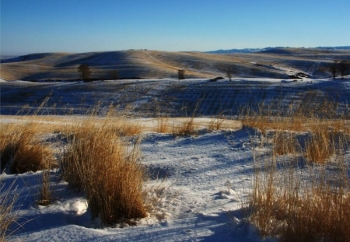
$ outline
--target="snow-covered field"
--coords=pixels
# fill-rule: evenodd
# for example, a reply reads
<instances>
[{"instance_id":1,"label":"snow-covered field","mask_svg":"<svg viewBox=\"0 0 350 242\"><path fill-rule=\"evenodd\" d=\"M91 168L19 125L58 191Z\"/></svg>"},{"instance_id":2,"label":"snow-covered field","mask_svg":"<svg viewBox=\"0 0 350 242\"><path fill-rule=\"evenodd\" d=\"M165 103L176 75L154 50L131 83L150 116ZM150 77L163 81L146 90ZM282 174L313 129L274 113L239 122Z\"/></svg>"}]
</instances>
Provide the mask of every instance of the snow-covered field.
<instances>
[{"instance_id":1,"label":"snow-covered field","mask_svg":"<svg viewBox=\"0 0 350 242\"><path fill-rule=\"evenodd\" d=\"M175 138L171 135L150 133L144 135L144 139L142 143L142 164L148 167L151 177L146 184L150 191L155 190L159 196L158 210L151 213L149 217L139 220L136 226L129 226L122 228L120 224L115 228L99 228L98 223L90 221L90 216L84 197L69 190L64 180L57 183L53 177L51 185L57 199L53 204L47 207L35 205L40 177L40 172L17 175L1 175L4 183L9 184L15 180L17 189L21 194L20 222L24 225L11 237L12 241L177 241L259 241L256 233L253 227L244 222L244 216L241 212L242 205L246 202L252 183L253 168L252 159L252 153L249 133L245 130L234 130L200 134L195 137Z\"/></svg>"},{"instance_id":2,"label":"snow-covered field","mask_svg":"<svg viewBox=\"0 0 350 242\"><path fill-rule=\"evenodd\" d=\"M311 79L307 78L295 80L287 79L257 78L234 78L232 82L226 79L211 83L208 79L189 79L181 81L174 79L116 80L89 82L33 82L21 81L1 82L1 106L0 113L6 115L19 113L24 114L36 111L39 106L45 101L45 106L41 108L40 114L86 114L93 107L98 106L99 112L103 114L111 104L123 110L131 108L133 116L150 117L155 117L160 114L170 116L190 116L196 109L196 116L214 116L222 113L226 115L238 115L242 108L249 106L253 107L263 102L267 104L273 104L278 102L285 106L298 103L303 99L306 93L316 93L320 98L324 97L340 103L339 108L344 108L349 102L349 79Z\"/></svg>"},{"instance_id":3,"label":"snow-covered field","mask_svg":"<svg viewBox=\"0 0 350 242\"><path fill-rule=\"evenodd\" d=\"M236 124L219 131L210 132L204 129L200 131L198 135L189 137L175 137L170 134L160 134L149 131L144 133L141 145L142 156L141 163L147 167L151 177L146 183L146 188L158 198L157 210L151 212L147 218L138 220L136 227L125 224L119 224L114 227L101 227L98 221L91 221L84 194L78 194L68 189L66 182L58 179L59 170L52 170L51 185L56 199L51 206L35 206L39 187L41 172L16 175L4 173L0 174L1 181L7 186L14 182L20 197L17 205L20 217L18 230L10 237L10 241L231 241L261 241L255 228L246 221L247 214L242 209L247 202L253 185L254 167L253 157L258 139L252 129L240 127L238 120ZM41 100L47 95L47 90L51 90L52 103L61 102L56 107L62 109L64 105L79 106L89 96L93 98L82 105L91 105L100 98L107 103L114 101L117 105L125 102L134 106L140 116L147 116L148 112L142 112L144 107L150 107L156 99L165 110L177 108L184 104L193 104L195 100L202 99L199 110L201 116L210 116L226 109L228 113L237 114L239 107L264 100L272 101L279 97L287 104L296 100L304 90L318 90L322 95L331 97L344 104L342 108L346 109L349 99L350 79L340 80L324 79L320 80L310 79L294 82L278 79L242 79L231 82L226 80L213 83L202 79L180 82L173 80L145 80L138 83L127 81L117 84L111 81L88 83L31 83L18 81L10 83L1 82L2 100L2 114L12 113L11 109L18 111L23 104L33 104L34 100ZM19 122L20 118L3 115L0 122ZM147 118L137 120L152 125L152 121ZM198 119L199 123L206 121ZM65 122L63 119L55 122Z\"/></svg>"}]
</instances>

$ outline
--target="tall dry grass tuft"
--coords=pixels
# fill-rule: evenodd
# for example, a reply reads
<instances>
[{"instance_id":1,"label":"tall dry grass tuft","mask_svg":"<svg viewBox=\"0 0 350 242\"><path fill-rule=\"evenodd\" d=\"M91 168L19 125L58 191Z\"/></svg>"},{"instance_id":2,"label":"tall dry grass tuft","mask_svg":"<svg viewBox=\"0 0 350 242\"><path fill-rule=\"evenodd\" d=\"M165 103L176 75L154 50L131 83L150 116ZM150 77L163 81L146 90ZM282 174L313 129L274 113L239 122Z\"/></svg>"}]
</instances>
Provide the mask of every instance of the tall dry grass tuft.
<instances>
[{"instance_id":1,"label":"tall dry grass tuft","mask_svg":"<svg viewBox=\"0 0 350 242\"><path fill-rule=\"evenodd\" d=\"M317 131L317 132L312 134L312 135L307 141L305 145L305 151L304 155L307 160L310 161L318 163L324 163L336 152L335 147L334 141L330 136L329 132L326 130L322 130L324 131Z\"/></svg>"},{"instance_id":2,"label":"tall dry grass tuft","mask_svg":"<svg viewBox=\"0 0 350 242\"><path fill-rule=\"evenodd\" d=\"M120 136L129 136L138 135L142 133L143 131L143 127L138 123L133 122L129 119L123 118L113 118L106 122L110 123L104 128L111 130L109 131L117 133ZM100 122L103 123L103 122L104 121Z\"/></svg>"},{"instance_id":3,"label":"tall dry grass tuft","mask_svg":"<svg viewBox=\"0 0 350 242\"><path fill-rule=\"evenodd\" d=\"M296 154L300 152L300 144L299 144L295 134L291 132L285 132L287 131L282 132L278 131L273 135L273 150L274 154L279 155Z\"/></svg>"},{"instance_id":4,"label":"tall dry grass tuft","mask_svg":"<svg viewBox=\"0 0 350 242\"><path fill-rule=\"evenodd\" d=\"M138 162L138 148L135 146L129 151L128 144L123 141L118 132L111 132L110 127L106 124L96 124L90 121L81 124L74 129L69 144L62 157L61 164L64 179L73 187L81 190L85 192L88 202L88 206L91 212L92 218L100 217L102 222L106 225L111 225L123 220L145 217L146 213L143 197L143 184L145 176L143 167Z\"/></svg>"},{"instance_id":5,"label":"tall dry grass tuft","mask_svg":"<svg viewBox=\"0 0 350 242\"><path fill-rule=\"evenodd\" d=\"M4 187L4 185L0 179L0 241L6 241L8 236L9 236L15 232L17 227L19 227L18 223L16 222L19 220L19 216L18 212L15 207L15 203L16 203L19 197L19 195L14 187L14 182L7 188Z\"/></svg>"},{"instance_id":6,"label":"tall dry grass tuft","mask_svg":"<svg viewBox=\"0 0 350 242\"><path fill-rule=\"evenodd\" d=\"M90 117L88 122L93 122L98 123L104 126L105 129L110 129L111 132L116 132L118 135L123 136L127 136L136 135L140 134L143 130L143 127L138 123L133 122L131 118L127 119L128 115L131 111L128 107L123 111L118 110L112 105L110 105L105 118L101 119L99 119L93 114L98 112L97 109L93 111L91 116Z\"/></svg>"},{"instance_id":7,"label":"tall dry grass tuft","mask_svg":"<svg viewBox=\"0 0 350 242\"><path fill-rule=\"evenodd\" d=\"M211 119L208 126L208 130L212 131L219 130L222 128L223 124L225 121L224 117L223 119L223 113L225 112L221 112L215 117L211 118Z\"/></svg>"},{"instance_id":8,"label":"tall dry grass tuft","mask_svg":"<svg viewBox=\"0 0 350 242\"><path fill-rule=\"evenodd\" d=\"M40 186L38 199L36 202L37 205L47 206L51 204L53 200L51 188L50 183L50 170L44 170L46 171L42 171L41 178L41 186Z\"/></svg>"},{"instance_id":9,"label":"tall dry grass tuft","mask_svg":"<svg viewBox=\"0 0 350 242\"><path fill-rule=\"evenodd\" d=\"M155 131L159 133L169 133L171 130L170 121L169 123L169 118L167 117L158 117L157 120L157 124L156 129Z\"/></svg>"},{"instance_id":10,"label":"tall dry grass tuft","mask_svg":"<svg viewBox=\"0 0 350 242\"><path fill-rule=\"evenodd\" d=\"M190 117L192 118L187 118L178 124L174 124L173 129L173 136L178 137L176 136L180 136L182 137L196 135L197 133L195 126L194 117Z\"/></svg>"},{"instance_id":11,"label":"tall dry grass tuft","mask_svg":"<svg viewBox=\"0 0 350 242\"><path fill-rule=\"evenodd\" d=\"M23 125L21 124L13 124L9 125L8 124L6 129L1 129L0 154L1 152L1 170L8 168L11 173L23 173L29 171L36 171L48 168L50 163L54 165L54 158L52 150L41 141L39 133L40 133L40 126L36 125L28 124Z\"/></svg>"}]
</instances>

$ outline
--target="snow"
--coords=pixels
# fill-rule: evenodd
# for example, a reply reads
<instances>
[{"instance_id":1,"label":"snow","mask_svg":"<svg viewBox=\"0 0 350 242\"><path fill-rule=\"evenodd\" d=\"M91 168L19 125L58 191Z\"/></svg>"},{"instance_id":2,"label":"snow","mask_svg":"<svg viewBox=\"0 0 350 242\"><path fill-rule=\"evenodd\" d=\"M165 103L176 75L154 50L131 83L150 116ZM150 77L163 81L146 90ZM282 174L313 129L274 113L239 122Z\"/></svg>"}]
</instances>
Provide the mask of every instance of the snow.
<instances>
[{"instance_id":1,"label":"snow","mask_svg":"<svg viewBox=\"0 0 350 242\"><path fill-rule=\"evenodd\" d=\"M146 183L146 189L160 197L156 210L151 212L149 216L137 222L137 226L118 225L114 228L101 228L99 221L91 221L86 201L83 196L75 193L67 188L67 184L63 181L57 182L58 171L52 171L52 179L51 186L57 199L50 207L35 206L41 172L16 175L2 174L1 178L7 185L15 179L17 187L22 188L20 210L22 227L9 241L17 241L125 241L196 241L200 240L211 241L259 241L256 231L247 224L241 211L242 205L247 201L252 181L252 152L250 148L250 136L246 130L239 129L235 131L205 132L195 137L176 138L169 134L145 133L142 144L142 162L150 172L150 179Z\"/></svg>"},{"instance_id":2,"label":"snow","mask_svg":"<svg viewBox=\"0 0 350 242\"><path fill-rule=\"evenodd\" d=\"M170 79L99 81L89 83L79 82L30 82L18 81L1 83L2 100L0 112L7 115L12 114L33 112L48 96L50 97L46 106L41 109L41 113L48 114L86 114L90 108L96 106L96 103L101 102L101 114L105 113L111 104L123 110L127 107L133 107L133 115L144 117L156 116L159 112L155 112L157 106L164 115L171 116L182 116L192 114L193 110L183 110L184 105L190 109L199 104L197 112L198 116L216 116L222 112L226 115L239 115L239 108L249 103L259 103L263 102L267 104L276 100L282 100L284 106L303 96L304 91L321 90L325 96L332 98L340 103L349 103L348 87L350 79L311 79L305 78L301 80L262 78L234 78L231 82L226 79L211 83L208 79L188 79L181 81Z\"/></svg>"},{"instance_id":3,"label":"snow","mask_svg":"<svg viewBox=\"0 0 350 242\"><path fill-rule=\"evenodd\" d=\"M213 132L201 131L197 136L187 137L175 137L170 134L160 134L150 132L150 127L144 135L141 145L142 153L141 163L147 167L151 177L146 183L146 190L158 198L157 207L145 218L137 221L137 225L118 224L113 227L102 227L99 220L91 221L86 201L83 195L69 190L66 182L58 179L59 174L58 170L52 170L51 185L56 199L51 206L35 206L41 172L20 174L20 175L0 174L0 180L6 184L11 184L14 180L21 197L17 205L19 210L21 227L10 237L9 241L222 241L249 241L253 242L261 241L255 228L246 221L246 215L242 208L247 202L251 191L254 172L253 157L253 152L259 152L253 143L256 138L253 131L236 125L234 129ZM308 80L293 82L284 82L280 79L260 79L259 83L269 83L266 92L282 85L291 86L307 86L311 83L323 85L328 88L335 84L328 79ZM65 83L53 84L64 92L73 86L112 85L108 80L102 83ZM147 95L164 91L175 80L147 80L146 84L159 81L160 85L156 85ZM199 79L184 81L188 87L208 85L208 80ZM256 84L257 79L239 79L240 83L248 86ZM151 126L156 124L154 119L145 118L136 120ZM11 117L1 116L1 122L19 121ZM19 85L48 85L46 84L29 84L21 81ZM342 82L343 86L349 88L348 79ZM208 119L197 119L198 122L208 122ZM229 83L225 80L217 82ZM133 81L124 81L129 84Z\"/></svg>"}]
</instances>

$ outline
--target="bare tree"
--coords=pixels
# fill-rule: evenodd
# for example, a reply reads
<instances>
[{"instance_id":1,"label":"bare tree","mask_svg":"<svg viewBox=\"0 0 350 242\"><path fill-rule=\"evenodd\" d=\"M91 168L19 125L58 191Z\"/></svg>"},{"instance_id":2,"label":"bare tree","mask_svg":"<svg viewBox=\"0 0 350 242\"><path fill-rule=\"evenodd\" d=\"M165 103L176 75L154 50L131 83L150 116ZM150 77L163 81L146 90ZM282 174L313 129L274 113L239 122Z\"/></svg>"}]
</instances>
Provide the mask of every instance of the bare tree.
<instances>
[{"instance_id":1,"label":"bare tree","mask_svg":"<svg viewBox=\"0 0 350 242\"><path fill-rule=\"evenodd\" d=\"M228 81L232 81L232 77L233 75L236 71L235 67L233 66L229 66L228 68L227 66L225 73L226 71L226 77L230 80Z\"/></svg>"},{"instance_id":2,"label":"bare tree","mask_svg":"<svg viewBox=\"0 0 350 242\"><path fill-rule=\"evenodd\" d=\"M181 69L179 69L178 72L178 78L179 80L184 79L185 79L185 70Z\"/></svg>"},{"instance_id":3,"label":"bare tree","mask_svg":"<svg viewBox=\"0 0 350 242\"><path fill-rule=\"evenodd\" d=\"M232 65L220 65L217 67L220 72L224 72L226 76L229 80L230 81L232 81L233 74L236 73L236 67Z\"/></svg>"},{"instance_id":4,"label":"bare tree","mask_svg":"<svg viewBox=\"0 0 350 242\"><path fill-rule=\"evenodd\" d=\"M80 66L79 64L78 70L81 74L81 78L84 80L88 80L90 77L91 72L90 69L89 65L85 64L81 64Z\"/></svg>"},{"instance_id":5,"label":"bare tree","mask_svg":"<svg viewBox=\"0 0 350 242\"><path fill-rule=\"evenodd\" d=\"M342 60L337 62L338 69L341 75L342 79L344 79L345 75L347 75L349 73L350 67L350 61L346 60Z\"/></svg>"},{"instance_id":6,"label":"bare tree","mask_svg":"<svg viewBox=\"0 0 350 242\"><path fill-rule=\"evenodd\" d=\"M334 80L336 78L337 68L337 63L334 59L333 63L330 63L328 67L329 73L330 71L333 77Z\"/></svg>"},{"instance_id":7,"label":"bare tree","mask_svg":"<svg viewBox=\"0 0 350 242\"><path fill-rule=\"evenodd\" d=\"M109 76L116 81L119 77L119 73L118 70L112 70L109 72Z\"/></svg>"}]
</instances>

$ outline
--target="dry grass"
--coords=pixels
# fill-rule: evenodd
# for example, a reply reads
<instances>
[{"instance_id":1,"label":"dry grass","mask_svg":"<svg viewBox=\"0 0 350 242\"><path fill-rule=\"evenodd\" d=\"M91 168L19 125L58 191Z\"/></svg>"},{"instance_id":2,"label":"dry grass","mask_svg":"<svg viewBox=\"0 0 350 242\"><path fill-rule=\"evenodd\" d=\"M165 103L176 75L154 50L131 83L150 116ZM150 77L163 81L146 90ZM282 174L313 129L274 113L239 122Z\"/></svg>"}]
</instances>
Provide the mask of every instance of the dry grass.
<instances>
[{"instance_id":1,"label":"dry grass","mask_svg":"<svg viewBox=\"0 0 350 242\"><path fill-rule=\"evenodd\" d=\"M88 206L91 212L92 218L100 217L102 221L105 225L111 225L124 220L129 221L134 218L140 218L146 216L142 188L144 180L144 171L142 167L138 162L138 150L136 146L131 150L128 149L128 144L123 142L119 132L111 132L110 127L106 124L97 124L90 121L84 122L73 129L68 148L63 154L61 162L64 179L73 187L84 191L88 201Z\"/></svg>"},{"instance_id":2,"label":"dry grass","mask_svg":"<svg viewBox=\"0 0 350 242\"><path fill-rule=\"evenodd\" d=\"M155 131L159 133L169 133L171 130L170 121L169 123L169 118L167 117L158 117L157 120L157 125Z\"/></svg>"},{"instance_id":3,"label":"dry grass","mask_svg":"<svg viewBox=\"0 0 350 242\"><path fill-rule=\"evenodd\" d=\"M318 163L325 163L336 151L335 147L334 140L331 139L330 135L327 131L318 132L314 133L309 139L306 143L306 145L304 155L307 160L310 161Z\"/></svg>"},{"instance_id":4,"label":"dry grass","mask_svg":"<svg viewBox=\"0 0 350 242\"><path fill-rule=\"evenodd\" d=\"M100 120L96 122L99 123L103 125L105 129L109 131L117 134L120 136L129 136L138 135L142 133L143 131L143 126L138 123L133 122L129 119L121 117L122 118L112 118L105 120Z\"/></svg>"},{"instance_id":5,"label":"dry grass","mask_svg":"<svg viewBox=\"0 0 350 242\"><path fill-rule=\"evenodd\" d=\"M36 125L29 124L19 125L14 123L6 127L1 129L0 154L1 152L1 168L2 170L9 166L10 173L23 173L29 171L36 171L48 168L49 164L50 163L54 164L54 159L52 151L49 147L42 143L38 134L41 134L40 126Z\"/></svg>"},{"instance_id":6,"label":"dry grass","mask_svg":"<svg viewBox=\"0 0 350 242\"><path fill-rule=\"evenodd\" d=\"M276 155L296 154L300 154L305 157L308 161L319 163L323 163L335 154L335 151L340 148L339 145L344 145L349 143L350 131L350 121L345 117L339 115L334 111L339 104L332 102L325 98L317 96L317 93L311 92L307 92L299 103L289 106L287 111L284 111L283 107L276 105L267 105L263 103L259 105L255 109L247 108L242 112L240 119L244 126L252 127L258 129L264 137L268 133L274 133L273 138L273 150ZM303 139L302 133L307 134Z\"/></svg>"},{"instance_id":7,"label":"dry grass","mask_svg":"<svg viewBox=\"0 0 350 242\"><path fill-rule=\"evenodd\" d=\"M324 99L315 100L321 98L315 93L307 93L302 101L297 105L291 106L287 112L275 107L261 105L253 111L248 110L241 118L243 125L256 128L266 142L260 144L273 151L254 156L256 160L256 169L254 181L254 186L250 203L251 214L250 221L257 226L262 236L267 237L275 237L282 241L350 241L350 193L349 186L350 182L348 164L345 156L350 146L350 124L348 120L334 112L338 105Z\"/></svg>"},{"instance_id":8,"label":"dry grass","mask_svg":"<svg viewBox=\"0 0 350 242\"><path fill-rule=\"evenodd\" d=\"M264 170L257 169L253 194L250 206L252 210L251 220L259 229L262 236L271 237L277 237L282 241L349 241L350 233L348 229L350 225L350 199L348 169L344 155L348 151L349 137L343 133L336 133L326 130L301 136L305 138L304 142L299 142L297 134L290 132L276 132L272 140L273 144L273 150L268 159L258 166ZM308 165L304 168L299 167L305 160L314 163L325 164L320 166ZM329 165L333 168L328 169Z\"/></svg>"},{"instance_id":9,"label":"dry grass","mask_svg":"<svg viewBox=\"0 0 350 242\"><path fill-rule=\"evenodd\" d=\"M174 124L173 127L173 132L172 132L175 137L179 136L183 137L188 136L192 136L197 134L197 129L196 131L194 119L192 116L191 118L187 118L178 124Z\"/></svg>"},{"instance_id":10,"label":"dry grass","mask_svg":"<svg viewBox=\"0 0 350 242\"><path fill-rule=\"evenodd\" d=\"M225 122L225 119L223 119L223 112L221 112L215 117L211 118L211 119L208 126L208 130L212 131L219 130L223 127L223 123Z\"/></svg>"},{"instance_id":11,"label":"dry grass","mask_svg":"<svg viewBox=\"0 0 350 242\"><path fill-rule=\"evenodd\" d=\"M50 183L50 170L44 170L46 171L42 171L41 178L41 187L40 187L38 200L36 202L37 205L47 206L51 204L53 200L51 188Z\"/></svg>"},{"instance_id":12,"label":"dry grass","mask_svg":"<svg viewBox=\"0 0 350 242\"><path fill-rule=\"evenodd\" d=\"M267 237L276 237L283 241L349 241L350 232L349 228L350 224L350 206L349 177L343 173L331 173L324 167L316 171L309 167L305 171L297 170L292 162L284 171L278 171L276 166L270 165L277 162L272 156L267 169L256 173L252 199L250 205L252 213L250 218L251 222L257 226L262 236ZM344 169L343 164L337 165L339 171Z\"/></svg>"},{"instance_id":13,"label":"dry grass","mask_svg":"<svg viewBox=\"0 0 350 242\"><path fill-rule=\"evenodd\" d=\"M15 203L17 202L19 195L14 187L14 183L12 183L9 187L5 189L4 185L0 179L0 241L6 241L6 238L15 232L17 227L20 226L17 224L18 218L19 220L19 215L15 207Z\"/></svg>"},{"instance_id":14,"label":"dry grass","mask_svg":"<svg viewBox=\"0 0 350 242\"><path fill-rule=\"evenodd\" d=\"M274 154L279 155L296 154L300 152L300 144L299 144L297 139L296 138L296 134L291 132L276 132L273 137L273 150Z\"/></svg>"}]
</instances>

